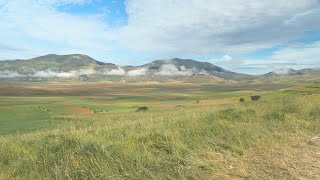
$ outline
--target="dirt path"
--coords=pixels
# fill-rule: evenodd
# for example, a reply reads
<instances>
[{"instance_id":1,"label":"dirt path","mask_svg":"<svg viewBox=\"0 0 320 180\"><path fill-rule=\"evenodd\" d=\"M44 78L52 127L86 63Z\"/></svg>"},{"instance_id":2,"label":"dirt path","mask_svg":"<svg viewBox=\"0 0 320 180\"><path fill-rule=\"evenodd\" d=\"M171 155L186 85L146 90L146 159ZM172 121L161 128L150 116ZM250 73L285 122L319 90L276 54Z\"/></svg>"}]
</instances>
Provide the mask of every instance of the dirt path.
<instances>
[{"instance_id":1,"label":"dirt path","mask_svg":"<svg viewBox=\"0 0 320 180\"><path fill-rule=\"evenodd\" d=\"M88 115L93 114L93 111L89 109L84 108L79 106L72 105L66 106L64 107L74 112L78 112L79 114Z\"/></svg>"}]
</instances>

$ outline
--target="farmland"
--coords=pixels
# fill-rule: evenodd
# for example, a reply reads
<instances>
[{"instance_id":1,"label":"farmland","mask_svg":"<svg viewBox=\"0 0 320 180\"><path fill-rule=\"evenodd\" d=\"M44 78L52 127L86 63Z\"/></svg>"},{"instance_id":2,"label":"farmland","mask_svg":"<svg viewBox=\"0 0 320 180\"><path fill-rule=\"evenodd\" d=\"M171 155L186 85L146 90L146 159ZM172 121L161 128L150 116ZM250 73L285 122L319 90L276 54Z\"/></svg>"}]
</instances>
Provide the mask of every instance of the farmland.
<instances>
[{"instance_id":1,"label":"farmland","mask_svg":"<svg viewBox=\"0 0 320 180\"><path fill-rule=\"evenodd\" d=\"M255 94L261 94L289 87L283 84L275 85L253 85L249 86L237 85L234 86L226 85L194 84L180 83L134 83L130 84L112 83L74 83L70 82L62 83L54 83L12 83L0 85L0 121L1 125L0 134L5 134L16 131L21 132L59 125L63 125L66 122L58 121L52 121L55 117L71 115L89 115L94 113L123 112L135 111L138 107L147 106L153 110L162 109L167 109L180 107L217 105L238 103L239 97L248 97Z\"/></svg>"},{"instance_id":2,"label":"farmland","mask_svg":"<svg viewBox=\"0 0 320 180\"><path fill-rule=\"evenodd\" d=\"M221 84L155 83L100 83L52 82L50 83L9 83L0 85L0 140L0 179L120 179L127 178L131 179L196 178L222 179L263 178L286 179L302 178L313 179L319 177L320 167L317 150L320 146L319 138L320 128L319 123L320 113L320 93L318 84ZM261 95L261 100L255 102L250 100L251 95ZM149 110L136 113L137 107L147 106ZM240 97L246 100L242 103L238 102Z\"/></svg>"}]
</instances>

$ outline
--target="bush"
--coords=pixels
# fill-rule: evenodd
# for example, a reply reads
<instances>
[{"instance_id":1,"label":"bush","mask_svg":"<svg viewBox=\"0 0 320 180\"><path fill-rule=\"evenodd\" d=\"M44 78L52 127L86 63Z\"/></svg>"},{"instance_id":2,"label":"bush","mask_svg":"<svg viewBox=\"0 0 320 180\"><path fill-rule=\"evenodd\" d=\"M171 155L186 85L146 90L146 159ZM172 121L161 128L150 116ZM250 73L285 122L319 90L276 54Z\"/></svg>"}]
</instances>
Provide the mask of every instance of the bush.
<instances>
[{"instance_id":1,"label":"bush","mask_svg":"<svg viewBox=\"0 0 320 180\"><path fill-rule=\"evenodd\" d=\"M141 107L139 107L136 111L136 112L145 111L149 110L149 108L145 106Z\"/></svg>"},{"instance_id":2,"label":"bush","mask_svg":"<svg viewBox=\"0 0 320 180\"><path fill-rule=\"evenodd\" d=\"M257 101L262 97L258 95L254 95L256 96L251 96L251 100L256 101Z\"/></svg>"},{"instance_id":3,"label":"bush","mask_svg":"<svg viewBox=\"0 0 320 180\"><path fill-rule=\"evenodd\" d=\"M244 98L239 98L241 99L238 101L243 102L246 100Z\"/></svg>"}]
</instances>

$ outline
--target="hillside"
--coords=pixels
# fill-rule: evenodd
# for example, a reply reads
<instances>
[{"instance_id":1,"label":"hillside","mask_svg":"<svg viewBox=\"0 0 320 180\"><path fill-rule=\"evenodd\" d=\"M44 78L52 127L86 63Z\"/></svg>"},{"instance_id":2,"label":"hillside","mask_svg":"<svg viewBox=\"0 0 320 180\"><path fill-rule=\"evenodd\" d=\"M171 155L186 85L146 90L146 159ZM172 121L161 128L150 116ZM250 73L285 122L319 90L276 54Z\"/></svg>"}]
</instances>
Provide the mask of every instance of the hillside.
<instances>
[{"instance_id":1,"label":"hillside","mask_svg":"<svg viewBox=\"0 0 320 180\"><path fill-rule=\"evenodd\" d=\"M243 103L207 106L183 106L160 109L152 108L145 112L105 112L86 115L81 114L75 115L56 113L56 106L50 102L55 99L51 97L15 97L3 99L0 103L3 105L0 123L9 128L19 128L18 134L11 130L4 135L0 135L0 179L318 179L320 172L319 152L320 144L320 108L319 85L310 85L281 92L263 94L260 101L252 102L248 96L242 96L247 100ZM5 117L12 117L9 112L22 116L20 121L30 126L9 123ZM70 96L58 98L56 103L70 103ZM37 112L36 118L24 118L33 112ZM72 106L65 106L72 109L73 113L81 113ZM131 90L124 85L123 89L113 89L116 91ZM76 97L73 102L84 103ZM88 84L92 89L97 86ZM30 127L29 131L21 131ZM153 88L142 88L149 90Z\"/></svg>"},{"instance_id":2,"label":"hillside","mask_svg":"<svg viewBox=\"0 0 320 180\"><path fill-rule=\"evenodd\" d=\"M51 55L47 55L25 60L14 60L0 61L0 70L18 71L24 69L30 68L37 70L45 70L49 69L56 70L65 71L65 72L73 70L85 69L91 67L96 67L102 65L109 65L98 61L86 55L79 54L65 55L61 55L49 54Z\"/></svg>"},{"instance_id":3,"label":"hillside","mask_svg":"<svg viewBox=\"0 0 320 180\"><path fill-rule=\"evenodd\" d=\"M236 79L244 77L248 77L249 75L242 74L229 71L218 66L212 64L208 62L201 62L189 59L185 59L173 58L175 59L163 60L157 60L142 66L141 67L147 68L151 71L156 72L160 72L160 74L167 75L177 75L175 76L189 75L189 76L197 74L206 75L206 74L215 76L219 78L228 79ZM177 68L177 70L176 70L173 66ZM176 71L180 71L180 73L178 72Z\"/></svg>"}]
</instances>

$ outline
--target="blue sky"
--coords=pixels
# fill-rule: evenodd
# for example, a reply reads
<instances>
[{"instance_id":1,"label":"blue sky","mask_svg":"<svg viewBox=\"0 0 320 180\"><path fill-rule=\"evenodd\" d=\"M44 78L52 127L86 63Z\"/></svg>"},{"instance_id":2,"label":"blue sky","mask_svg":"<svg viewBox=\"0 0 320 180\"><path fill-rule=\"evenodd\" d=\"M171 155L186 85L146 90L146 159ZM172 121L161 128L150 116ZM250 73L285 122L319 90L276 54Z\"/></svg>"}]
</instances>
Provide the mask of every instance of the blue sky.
<instances>
[{"instance_id":1,"label":"blue sky","mask_svg":"<svg viewBox=\"0 0 320 180\"><path fill-rule=\"evenodd\" d=\"M138 65L158 59L178 58L190 58L202 61L208 61L233 71L254 74L261 74L273 70L283 68L314 68L320 66L320 2L316 0L271 0L267 1L249 0L228 0L224 1L216 0L81 0L0 0L0 59L25 59L47 54L70 54L75 53L86 54L100 61L115 63L121 65Z\"/></svg>"}]
</instances>

